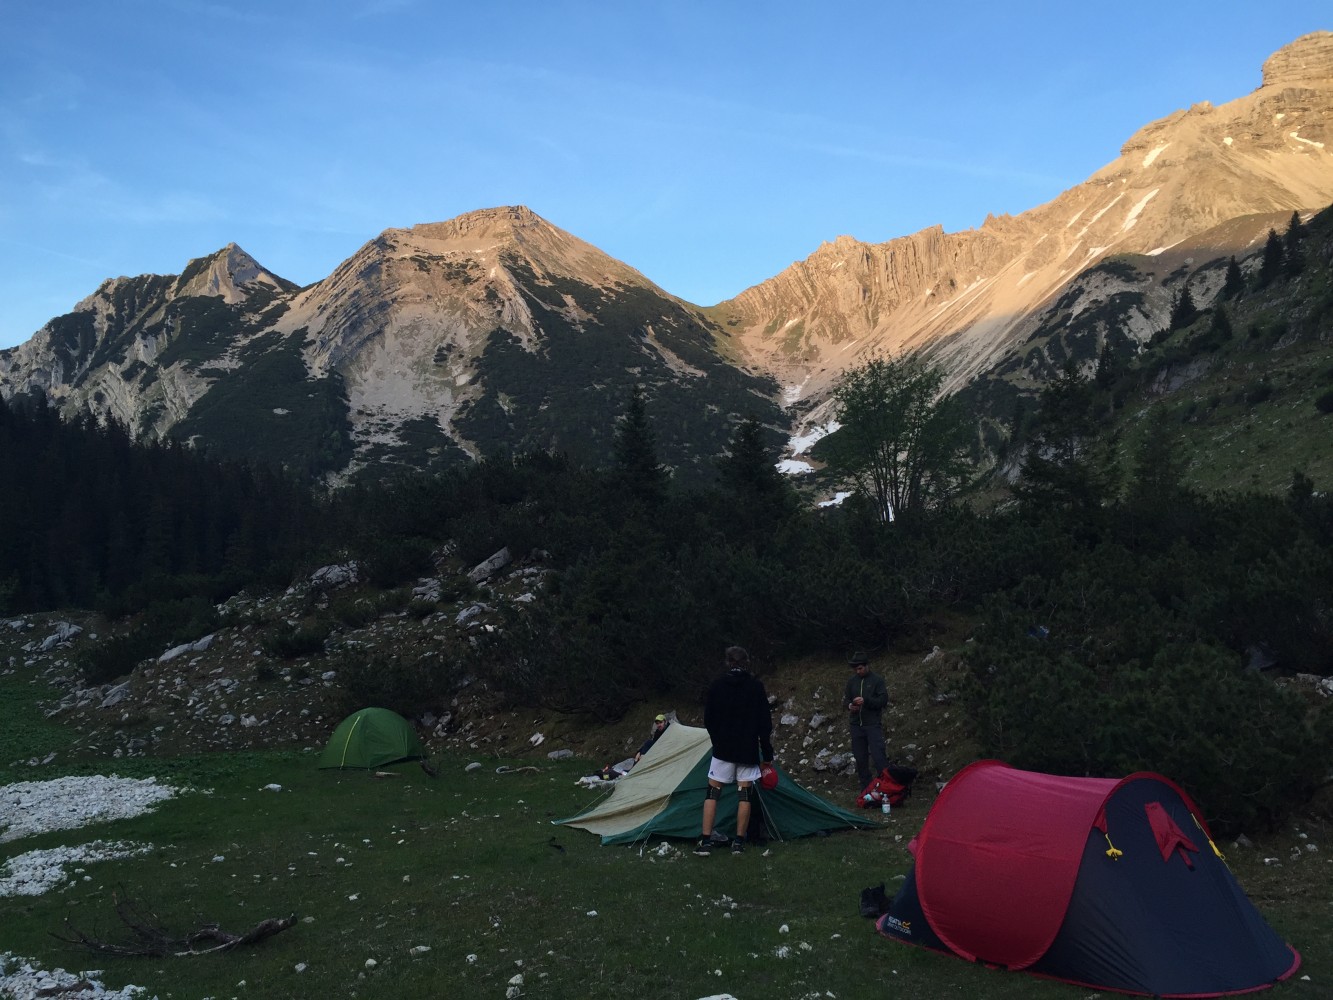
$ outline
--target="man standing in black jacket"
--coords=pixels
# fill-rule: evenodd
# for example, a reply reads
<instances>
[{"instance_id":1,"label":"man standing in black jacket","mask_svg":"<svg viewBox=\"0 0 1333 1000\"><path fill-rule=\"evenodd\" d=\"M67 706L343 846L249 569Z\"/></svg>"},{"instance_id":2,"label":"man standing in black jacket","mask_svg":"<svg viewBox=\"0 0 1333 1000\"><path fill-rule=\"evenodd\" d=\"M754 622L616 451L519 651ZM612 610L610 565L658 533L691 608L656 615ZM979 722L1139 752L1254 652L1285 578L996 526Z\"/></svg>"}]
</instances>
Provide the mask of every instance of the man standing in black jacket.
<instances>
[{"instance_id":1,"label":"man standing in black jacket","mask_svg":"<svg viewBox=\"0 0 1333 1000\"><path fill-rule=\"evenodd\" d=\"M712 758L708 773L709 785L703 807L702 834L694 853L707 857L716 843L726 843L726 837L716 837L714 829L718 801L724 786L734 781L738 788L736 835L730 846L733 854L742 854L749 823L754 786L761 774L761 764L775 759L771 741L772 723L767 694L762 683L748 671L749 657L743 648L734 646L727 649L725 656L728 672L711 685L705 702L704 723L712 742Z\"/></svg>"},{"instance_id":2,"label":"man standing in black jacket","mask_svg":"<svg viewBox=\"0 0 1333 1000\"><path fill-rule=\"evenodd\" d=\"M880 677L869 670L869 658L864 652L857 652L848 660L853 672L846 685L844 701L849 717L851 743L859 780L858 791L864 789L874 776L878 775L887 767L882 724L882 712L889 700L885 683ZM869 770L873 762L874 771Z\"/></svg>"}]
</instances>

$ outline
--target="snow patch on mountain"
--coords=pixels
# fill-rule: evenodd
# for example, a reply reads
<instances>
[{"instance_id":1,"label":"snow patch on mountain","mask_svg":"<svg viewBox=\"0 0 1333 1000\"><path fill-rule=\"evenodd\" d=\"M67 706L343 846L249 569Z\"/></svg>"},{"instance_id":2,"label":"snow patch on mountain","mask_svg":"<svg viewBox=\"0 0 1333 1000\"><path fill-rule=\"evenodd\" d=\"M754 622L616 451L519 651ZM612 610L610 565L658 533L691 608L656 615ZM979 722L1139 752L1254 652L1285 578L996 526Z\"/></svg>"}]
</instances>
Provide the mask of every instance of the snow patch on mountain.
<instances>
[{"instance_id":1,"label":"snow patch on mountain","mask_svg":"<svg viewBox=\"0 0 1333 1000\"><path fill-rule=\"evenodd\" d=\"M1171 144L1169 143L1162 143L1146 154L1142 162L1142 167L1146 168L1151 165L1154 160Z\"/></svg>"},{"instance_id":2,"label":"snow patch on mountain","mask_svg":"<svg viewBox=\"0 0 1333 1000\"><path fill-rule=\"evenodd\" d=\"M789 449L793 455L800 455L804 453L821 439L839 430L841 426L837 420L831 420L826 424L814 427L805 433L791 437L788 443Z\"/></svg>"},{"instance_id":3,"label":"snow patch on mountain","mask_svg":"<svg viewBox=\"0 0 1333 1000\"><path fill-rule=\"evenodd\" d=\"M1121 231L1127 231L1134 226L1140 214L1146 206L1159 192L1160 188L1156 188L1149 192L1132 207L1126 219L1121 228Z\"/></svg>"}]
</instances>

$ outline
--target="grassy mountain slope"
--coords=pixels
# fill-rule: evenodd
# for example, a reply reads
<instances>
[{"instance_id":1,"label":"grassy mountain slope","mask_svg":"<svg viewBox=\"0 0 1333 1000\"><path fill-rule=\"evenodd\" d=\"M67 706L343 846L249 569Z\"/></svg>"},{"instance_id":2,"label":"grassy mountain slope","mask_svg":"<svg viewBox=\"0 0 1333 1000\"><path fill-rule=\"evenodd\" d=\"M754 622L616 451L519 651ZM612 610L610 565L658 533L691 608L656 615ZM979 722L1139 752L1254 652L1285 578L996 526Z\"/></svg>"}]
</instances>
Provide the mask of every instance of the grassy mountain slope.
<instances>
[{"instance_id":1,"label":"grassy mountain slope","mask_svg":"<svg viewBox=\"0 0 1333 1000\"><path fill-rule=\"evenodd\" d=\"M1084 273L1048 311L1021 349L1008 355L993 373L972 383L959 394L977 415L979 443L1012 472L1025 447L1025 426L1043 386L1069 363L1103 388L1100 433L1125 455L1146 434L1177 436L1187 463L1186 481L1201 488L1282 490L1296 468L1325 490L1333 483L1333 428L1327 408L1333 385L1333 208L1308 219L1293 263L1264 281L1262 249L1237 261L1245 284L1236 294L1223 293L1228 258L1161 260L1131 256L1111 259ZM1198 308L1195 318L1173 323L1172 309L1186 291Z\"/></svg>"}]
</instances>

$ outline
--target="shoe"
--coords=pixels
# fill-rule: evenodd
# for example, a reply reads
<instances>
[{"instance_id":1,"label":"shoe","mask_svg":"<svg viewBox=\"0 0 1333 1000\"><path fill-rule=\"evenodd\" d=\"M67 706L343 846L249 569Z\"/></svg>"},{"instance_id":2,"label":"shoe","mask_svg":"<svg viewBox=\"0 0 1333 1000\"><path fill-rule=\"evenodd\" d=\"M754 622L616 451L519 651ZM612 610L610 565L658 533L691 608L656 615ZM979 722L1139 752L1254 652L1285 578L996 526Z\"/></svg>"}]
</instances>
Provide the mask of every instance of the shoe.
<instances>
[{"instance_id":1,"label":"shoe","mask_svg":"<svg viewBox=\"0 0 1333 1000\"><path fill-rule=\"evenodd\" d=\"M744 849L744 844L742 840L738 839L731 840L731 853L734 855L739 855L743 853Z\"/></svg>"},{"instance_id":2,"label":"shoe","mask_svg":"<svg viewBox=\"0 0 1333 1000\"><path fill-rule=\"evenodd\" d=\"M705 857L709 856L713 847L711 837L701 838L696 845L693 853L698 856Z\"/></svg>"},{"instance_id":3,"label":"shoe","mask_svg":"<svg viewBox=\"0 0 1333 1000\"><path fill-rule=\"evenodd\" d=\"M715 830L711 835L710 841L713 846L724 846L728 844L731 838Z\"/></svg>"}]
</instances>

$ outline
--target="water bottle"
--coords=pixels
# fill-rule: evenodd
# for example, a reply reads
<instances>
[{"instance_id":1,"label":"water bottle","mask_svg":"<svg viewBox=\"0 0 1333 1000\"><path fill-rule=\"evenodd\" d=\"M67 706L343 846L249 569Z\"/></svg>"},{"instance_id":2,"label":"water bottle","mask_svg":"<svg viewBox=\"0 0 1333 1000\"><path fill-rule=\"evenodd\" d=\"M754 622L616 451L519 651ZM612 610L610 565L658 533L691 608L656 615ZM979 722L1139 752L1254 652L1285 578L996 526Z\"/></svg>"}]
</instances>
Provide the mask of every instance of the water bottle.
<instances>
[{"instance_id":1,"label":"water bottle","mask_svg":"<svg viewBox=\"0 0 1333 1000\"><path fill-rule=\"evenodd\" d=\"M891 809L891 805L888 799L886 797L882 804L882 814L886 817L890 815Z\"/></svg>"}]
</instances>

